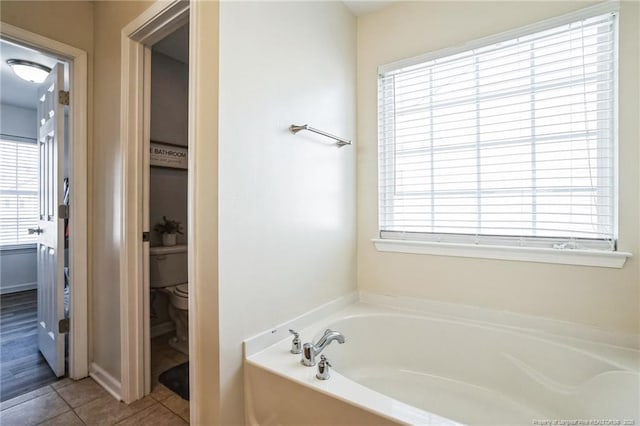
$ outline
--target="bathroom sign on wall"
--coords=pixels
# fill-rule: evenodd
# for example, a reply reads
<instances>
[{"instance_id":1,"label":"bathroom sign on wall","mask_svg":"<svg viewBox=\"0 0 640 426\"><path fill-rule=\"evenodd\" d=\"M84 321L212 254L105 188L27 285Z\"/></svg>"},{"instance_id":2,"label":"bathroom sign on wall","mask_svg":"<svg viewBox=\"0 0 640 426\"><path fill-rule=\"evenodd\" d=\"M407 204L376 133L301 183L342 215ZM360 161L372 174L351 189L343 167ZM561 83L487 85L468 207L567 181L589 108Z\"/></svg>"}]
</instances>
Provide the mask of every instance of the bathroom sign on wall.
<instances>
[{"instance_id":1,"label":"bathroom sign on wall","mask_svg":"<svg viewBox=\"0 0 640 426\"><path fill-rule=\"evenodd\" d=\"M188 163L188 148L156 142L150 142L150 166L157 166L182 169L187 169Z\"/></svg>"}]
</instances>

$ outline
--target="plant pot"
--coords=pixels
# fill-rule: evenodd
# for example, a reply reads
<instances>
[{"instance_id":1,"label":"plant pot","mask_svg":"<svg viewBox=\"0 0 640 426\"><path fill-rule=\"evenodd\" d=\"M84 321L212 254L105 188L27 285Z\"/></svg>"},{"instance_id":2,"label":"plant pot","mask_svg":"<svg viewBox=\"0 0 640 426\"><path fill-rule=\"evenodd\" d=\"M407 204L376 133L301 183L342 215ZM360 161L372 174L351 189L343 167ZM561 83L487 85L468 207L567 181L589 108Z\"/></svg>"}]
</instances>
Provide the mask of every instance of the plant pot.
<instances>
[{"instance_id":1,"label":"plant pot","mask_svg":"<svg viewBox=\"0 0 640 426\"><path fill-rule=\"evenodd\" d=\"M162 242L163 246L175 246L176 244L177 234L175 233L163 233L162 236Z\"/></svg>"}]
</instances>

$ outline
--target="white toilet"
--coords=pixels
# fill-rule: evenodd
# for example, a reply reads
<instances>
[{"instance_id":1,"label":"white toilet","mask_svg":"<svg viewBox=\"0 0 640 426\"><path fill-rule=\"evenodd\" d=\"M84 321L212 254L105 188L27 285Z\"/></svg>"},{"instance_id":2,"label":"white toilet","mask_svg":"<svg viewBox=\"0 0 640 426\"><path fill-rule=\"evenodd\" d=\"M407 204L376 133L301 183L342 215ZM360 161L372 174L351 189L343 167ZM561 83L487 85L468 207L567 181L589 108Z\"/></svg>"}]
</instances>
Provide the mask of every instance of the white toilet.
<instances>
[{"instance_id":1,"label":"white toilet","mask_svg":"<svg viewBox=\"0 0 640 426\"><path fill-rule=\"evenodd\" d=\"M188 254L186 245L176 245L174 246L167 246L151 247L149 268L150 272L150 288L162 289L168 296L170 301L168 309L170 318L175 324L176 336L170 339L169 344L176 350L188 354L188 274L187 264Z\"/></svg>"}]
</instances>

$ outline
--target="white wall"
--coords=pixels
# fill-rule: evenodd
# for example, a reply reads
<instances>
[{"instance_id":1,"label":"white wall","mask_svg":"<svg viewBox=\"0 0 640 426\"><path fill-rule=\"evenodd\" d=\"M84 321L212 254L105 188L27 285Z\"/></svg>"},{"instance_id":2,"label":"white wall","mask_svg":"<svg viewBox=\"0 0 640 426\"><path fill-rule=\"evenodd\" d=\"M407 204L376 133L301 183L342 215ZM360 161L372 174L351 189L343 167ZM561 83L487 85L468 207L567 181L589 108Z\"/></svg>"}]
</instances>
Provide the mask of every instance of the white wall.
<instances>
[{"instance_id":1,"label":"white wall","mask_svg":"<svg viewBox=\"0 0 640 426\"><path fill-rule=\"evenodd\" d=\"M14 136L33 139L35 143L37 137L37 113L35 108L29 109L6 104L0 104L0 134L5 135Z\"/></svg>"},{"instance_id":2,"label":"white wall","mask_svg":"<svg viewBox=\"0 0 640 426\"><path fill-rule=\"evenodd\" d=\"M376 70L379 65L455 45L532 23L588 6L585 2L559 2L399 2L380 11L358 19L358 267L358 287L363 290L479 306L571 321L614 330L637 333L640 329L639 307L640 281L637 257L640 253L638 218L640 214L637 189L640 182L638 165L639 115L639 3L622 1L620 25L619 109L620 195L619 250L635 253L623 269L614 269L519 262L377 252L370 240L377 236L377 116Z\"/></svg>"},{"instance_id":3,"label":"white wall","mask_svg":"<svg viewBox=\"0 0 640 426\"><path fill-rule=\"evenodd\" d=\"M0 250L0 294L36 289L37 285L36 260L36 248L19 248L21 249Z\"/></svg>"},{"instance_id":4,"label":"white wall","mask_svg":"<svg viewBox=\"0 0 640 426\"><path fill-rule=\"evenodd\" d=\"M330 300L355 290L355 147L337 149L328 139L306 132L290 135L288 125L305 123L348 138L355 138L355 19L341 2L221 2L220 6L219 203L219 267L221 424L242 424L242 340Z\"/></svg>"},{"instance_id":5,"label":"white wall","mask_svg":"<svg viewBox=\"0 0 640 426\"><path fill-rule=\"evenodd\" d=\"M0 294L27 290L36 288L37 284L36 261L36 249L36 247L7 250L0 250ZM37 114L35 109L28 109L5 104L0 104L0 134L9 136L34 139L34 144L37 137Z\"/></svg>"},{"instance_id":6,"label":"white wall","mask_svg":"<svg viewBox=\"0 0 640 426\"><path fill-rule=\"evenodd\" d=\"M151 82L151 141L187 146L188 104L188 65L175 60L157 52L152 52ZM183 234L178 236L178 244L187 244L187 204L188 174L187 170L150 167L150 191L149 220L151 232L150 246L161 245L161 235L153 231L154 225L162 221L163 216L181 222L183 226Z\"/></svg>"}]
</instances>

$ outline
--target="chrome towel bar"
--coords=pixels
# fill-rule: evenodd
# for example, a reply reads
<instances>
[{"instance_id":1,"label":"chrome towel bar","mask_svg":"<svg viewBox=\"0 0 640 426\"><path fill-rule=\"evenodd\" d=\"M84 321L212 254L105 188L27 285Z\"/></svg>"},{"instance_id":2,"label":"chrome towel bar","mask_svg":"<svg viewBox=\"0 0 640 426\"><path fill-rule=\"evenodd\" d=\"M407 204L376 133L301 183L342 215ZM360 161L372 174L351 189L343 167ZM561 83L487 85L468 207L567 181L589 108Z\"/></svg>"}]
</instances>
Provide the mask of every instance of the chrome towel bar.
<instances>
[{"instance_id":1,"label":"chrome towel bar","mask_svg":"<svg viewBox=\"0 0 640 426\"><path fill-rule=\"evenodd\" d=\"M353 141L342 138L336 136L331 134L312 127L306 124L302 125L296 125L292 124L289 128L290 132L294 134L302 130L307 130L327 137L335 140L338 147L342 147L346 145L351 145Z\"/></svg>"}]
</instances>

